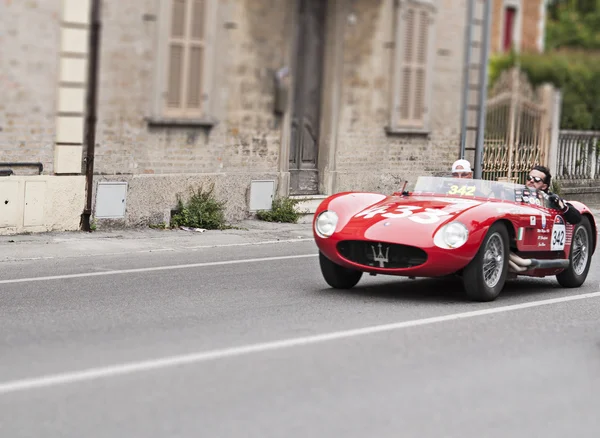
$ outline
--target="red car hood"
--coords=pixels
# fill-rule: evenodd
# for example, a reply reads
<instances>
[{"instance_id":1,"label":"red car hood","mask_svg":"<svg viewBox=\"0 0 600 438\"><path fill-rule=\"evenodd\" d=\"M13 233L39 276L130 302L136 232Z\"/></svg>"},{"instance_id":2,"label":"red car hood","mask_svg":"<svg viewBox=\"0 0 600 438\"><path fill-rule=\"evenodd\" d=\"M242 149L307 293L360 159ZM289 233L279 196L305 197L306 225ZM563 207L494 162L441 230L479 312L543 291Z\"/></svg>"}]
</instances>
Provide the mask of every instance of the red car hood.
<instances>
[{"instance_id":1,"label":"red car hood","mask_svg":"<svg viewBox=\"0 0 600 438\"><path fill-rule=\"evenodd\" d=\"M339 239L360 239L364 238L379 241L395 242L419 246L431 246L434 233L443 225L456 219L464 212L486 202L473 199L467 199L419 196L401 197L388 197L354 214L339 218L337 229ZM469 229L472 224L465 223ZM328 208L335 210L331 204Z\"/></svg>"}]
</instances>

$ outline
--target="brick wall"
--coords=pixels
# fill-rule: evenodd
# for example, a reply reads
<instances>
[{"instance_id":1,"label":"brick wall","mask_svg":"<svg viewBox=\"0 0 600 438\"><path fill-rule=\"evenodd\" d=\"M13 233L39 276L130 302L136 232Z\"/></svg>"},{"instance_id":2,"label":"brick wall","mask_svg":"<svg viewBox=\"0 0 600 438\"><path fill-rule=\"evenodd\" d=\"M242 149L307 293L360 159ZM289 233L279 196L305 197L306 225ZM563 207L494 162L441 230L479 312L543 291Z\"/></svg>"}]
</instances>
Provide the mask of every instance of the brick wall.
<instances>
[{"instance_id":1,"label":"brick wall","mask_svg":"<svg viewBox=\"0 0 600 438\"><path fill-rule=\"evenodd\" d=\"M118 2L103 1L95 170L99 180L129 180L126 225L168 219L168 212L176 204L176 196L203 182L215 182L219 196L228 199L228 219L239 219L246 215L249 183L252 179L279 178L283 120L273 114L273 73L289 63L291 46L289 27L291 0L221 0L217 28L213 96L213 114L219 122L211 129L164 126L150 128L147 118L152 116L160 11L156 0L131 0ZM385 131L389 117L393 36L392 0L347 0L343 29L344 50L341 74L334 80L342 81L333 190L394 190L405 179L414 180L418 175L448 171L452 162L458 156L464 34L465 0L438 2L437 25L432 88L431 129L430 134L388 135ZM60 39L60 1L1 2L0 15L0 88L0 148L2 159L43 161L47 172L52 171ZM28 48L27 56L22 56L22 47Z\"/></svg>"},{"instance_id":2,"label":"brick wall","mask_svg":"<svg viewBox=\"0 0 600 438\"><path fill-rule=\"evenodd\" d=\"M60 0L40 0L36 1L0 1L0 162L43 162L45 174L53 171L53 162L58 69L58 49L60 42ZM37 174L37 168L14 168L15 174Z\"/></svg>"},{"instance_id":3,"label":"brick wall","mask_svg":"<svg viewBox=\"0 0 600 438\"><path fill-rule=\"evenodd\" d=\"M102 46L100 106L96 171L104 175L101 179L132 179L139 175L156 175L157 179L145 178L143 187L156 193L153 199L162 199L156 207L164 217L174 204L174 186L183 194L191 181L212 180L217 186L217 192L236 200L229 207L229 218L243 218L249 183L252 178L277 177L282 134L282 122L273 115L273 73L288 62L286 52L290 45L286 23L292 2L276 0L222 0L218 25L214 114L220 122L210 130L166 127L149 128L145 119L151 112L159 12L153 0L109 3L105 8ZM395 190L405 178L413 182L418 175L448 171L452 162L458 157L465 11L465 2L439 2L432 87L431 131L429 135L387 135L385 131L389 118L393 45L393 20L389 0L351 0L346 11L357 19L345 24L343 70L334 190ZM139 201L148 197L130 192L130 205L141 204L129 213L133 222L152 215ZM237 187L225 182L225 175L237 175ZM168 197L158 194L169 190Z\"/></svg>"},{"instance_id":4,"label":"brick wall","mask_svg":"<svg viewBox=\"0 0 600 438\"><path fill-rule=\"evenodd\" d=\"M151 115L158 21L157 1L152 0L133 0L129 2L111 2L106 4L103 16L104 24L103 30L96 171L105 174L153 174L276 171L280 141L280 132L272 111L272 72L283 64L282 54L285 10L282 2L275 0L222 1L217 40L215 96L215 115L219 122L213 129L163 127L150 128L145 118Z\"/></svg>"},{"instance_id":5,"label":"brick wall","mask_svg":"<svg viewBox=\"0 0 600 438\"><path fill-rule=\"evenodd\" d=\"M338 177L336 190L394 190L406 178L412 183L418 175L449 171L452 162L458 158L459 150L463 52L464 40L465 2L438 2L439 9L435 43L432 89L431 131L429 135L414 134L408 135L387 135L384 129L389 123L389 116L391 85L391 66L393 54L392 17L390 16L389 3L381 0L354 0L350 11L356 16L356 23L347 27L345 35L345 45L342 110L339 132L337 165Z\"/></svg>"},{"instance_id":6,"label":"brick wall","mask_svg":"<svg viewBox=\"0 0 600 438\"><path fill-rule=\"evenodd\" d=\"M96 171L107 174L130 173L231 172L276 170L280 144L280 127L273 113L273 72L286 63L282 53L286 44L285 2L274 0L223 1L219 31L220 47L216 69L218 95L216 113L221 122L208 133L199 130L168 128L149 129L144 118L150 111L157 21L143 20L144 15L156 16L156 2L150 0L110 3L105 6L102 48L100 106ZM358 18L355 26L348 26L345 36L345 51L342 119L340 127L338 170L347 171L380 169L383 162L389 170L415 172L447 167L458 151L460 90L462 83L462 60L464 9L460 7L441 8L437 34L434 89L433 132L431 136L389 137L383 132L388 120L390 84L389 68L392 56L390 23L382 0L357 0L351 2L351 10ZM439 166L426 164L432 157Z\"/></svg>"},{"instance_id":7,"label":"brick wall","mask_svg":"<svg viewBox=\"0 0 600 438\"><path fill-rule=\"evenodd\" d=\"M126 225L142 224L146 221L168 221L169 210L176 206L176 195L186 196L190 189L206 183L215 185L217 197L227 200L226 215L231 221L246 216L249 185L252 179L277 178L281 134L280 121L275 118L273 111L273 72L284 64L285 6L280 0L220 0L213 88L214 116L219 123L210 129L196 127L188 128L168 126L150 127L147 120L152 111L160 12L155 0L133 0L129 2L111 2L106 4L103 13L103 37L102 41L99 110L95 171L101 175L97 180L124 180L130 182Z\"/></svg>"}]
</instances>

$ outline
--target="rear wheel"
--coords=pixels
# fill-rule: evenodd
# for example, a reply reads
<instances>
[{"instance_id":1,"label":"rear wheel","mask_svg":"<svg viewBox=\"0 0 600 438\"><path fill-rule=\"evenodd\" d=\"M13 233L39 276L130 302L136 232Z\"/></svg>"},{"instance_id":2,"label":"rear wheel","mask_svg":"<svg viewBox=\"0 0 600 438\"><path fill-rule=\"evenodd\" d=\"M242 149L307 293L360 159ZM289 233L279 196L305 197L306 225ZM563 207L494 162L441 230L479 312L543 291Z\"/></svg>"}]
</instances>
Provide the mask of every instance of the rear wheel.
<instances>
[{"instance_id":1,"label":"rear wheel","mask_svg":"<svg viewBox=\"0 0 600 438\"><path fill-rule=\"evenodd\" d=\"M466 293L469 298L474 301L493 301L500 293L504 287L508 272L509 250L509 236L506 227L500 223L495 223L489 230L481 245L479 250L473 259L466 267L463 272L463 282Z\"/></svg>"},{"instance_id":2,"label":"rear wheel","mask_svg":"<svg viewBox=\"0 0 600 438\"><path fill-rule=\"evenodd\" d=\"M591 265L592 231L590 223L588 218L584 216L579 224L574 227L569 257L570 262L569 267L559 274L556 277L560 285L567 288L574 288L579 287L585 282Z\"/></svg>"},{"instance_id":3,"label":"rear wheel","mask_svg":"<svg viewBox=\"0 0 600 438\"><path fill-rule=\"evenodd\" d=\"M346 268L336 264L326 257L323 253L319 252L319 260L322 274L326 282L332 287L338 289L349 289L355 286L361 278L363 273L355 270Z\"/></svg>"}]
</instances>

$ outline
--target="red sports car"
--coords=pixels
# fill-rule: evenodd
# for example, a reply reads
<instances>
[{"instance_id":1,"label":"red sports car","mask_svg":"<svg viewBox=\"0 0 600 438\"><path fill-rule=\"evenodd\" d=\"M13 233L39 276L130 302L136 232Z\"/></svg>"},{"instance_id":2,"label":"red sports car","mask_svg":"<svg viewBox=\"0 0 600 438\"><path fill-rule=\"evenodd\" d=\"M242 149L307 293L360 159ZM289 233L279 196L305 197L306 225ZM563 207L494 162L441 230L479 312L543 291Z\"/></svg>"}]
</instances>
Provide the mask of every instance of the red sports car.
<instances>
[{"instance_id":1,"label":"red sports car","mask_svg":"<svg viewBox=\"0 0 600 438\"><path fill-rule=\"evenodd\" d=\"M570 203L582 213L582 221L576 225L568 224L553 205L547 194L530 189L522 185L493 181L435 177L419 177L412 192L403 191L390 195L360 192L345 192L330 196L321 203L314 215L313 226L315 240L319 250L321 270L325 280L331 287L345 289L355 286L365 272L373 275L380 274L411 277L439 277L456 274L462 277L466 293L470 299L478 301L493 301L502 290L508 277L524 276L539 277L554 275L563 287L580 287L587 277L597 240L597 224L591 211L579 201Z\"/></svg>"}]
</instances>

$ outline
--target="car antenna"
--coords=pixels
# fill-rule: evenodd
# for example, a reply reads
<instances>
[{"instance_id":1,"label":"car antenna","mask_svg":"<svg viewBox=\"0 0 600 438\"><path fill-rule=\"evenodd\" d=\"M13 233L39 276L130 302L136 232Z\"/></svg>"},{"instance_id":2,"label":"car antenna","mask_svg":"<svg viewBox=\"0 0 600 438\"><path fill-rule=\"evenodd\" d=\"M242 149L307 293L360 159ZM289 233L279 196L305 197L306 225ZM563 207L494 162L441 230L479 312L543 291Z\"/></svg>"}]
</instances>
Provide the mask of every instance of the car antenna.
<instances>
[{"instance_id":1,"label":"car antenna","mask_svg":"<svg viewBox=\"0 0 600 438\"><path fill-rule=\"evenodd\" d=\"M404 194L405 193L405 189L407 185L408 181L406 180L405 179L401 192L402 193Z\"/></svg>"},{"instance_id":2,"label":"car antenna","mask_svg":"<svg viewBox=\"0 0 600 438\"><path fill-rule=\"evenodd\" d=\"M409 193L405 191L408 182L409 181L405 180L401 191L399 192L395 192L394 191L393 196L408 196L409 194Z\"/></svg>"}]
</instances>

